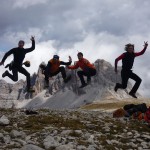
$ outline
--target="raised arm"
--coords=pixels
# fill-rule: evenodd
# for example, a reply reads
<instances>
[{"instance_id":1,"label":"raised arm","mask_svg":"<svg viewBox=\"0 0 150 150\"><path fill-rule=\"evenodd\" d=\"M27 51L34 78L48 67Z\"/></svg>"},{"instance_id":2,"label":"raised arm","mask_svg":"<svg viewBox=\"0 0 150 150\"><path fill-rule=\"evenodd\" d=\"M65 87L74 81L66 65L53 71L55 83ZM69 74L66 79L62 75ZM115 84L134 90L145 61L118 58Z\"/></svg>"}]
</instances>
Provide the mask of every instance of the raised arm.
<instances>
[{"instance_id":1,"label":"raised arm","mask_svg":"<svg viewBox=\"0 0 150 150\"><path fill-rule=\"evenodd\" d=\"M60 62L61 65L71 65L72 61L72 59L69 55L69 62L65 62L61 61Z\"/></svg>"},{"instance_id":2,"label":"raised arm","mask_svg":"<svg viewBox=\"0 0 150 150\"><path fill-rule=\"evenodd\" d=\"M35 48L35 40L33 36L32 35L30 40L32 41L32 45L31 48L29 48L25 49L26 53L33 51Z\"/></svg>"},{"instance_id":3,"label":"raised arm","mask_svg":"<svg viewBox=\"0 0 150 150\"><path fill-rule=\"evenodd\" d=\"M78 62L74 65L70 66L68 66L68 69L77 69L79 67Z\"/></svg>"},{"instance_id":4,"label":"raised arm","mask_svg":"<svg viewBox=\"0 0 150 150\"><path fill-rule=\"evenodd\" d=\"M124 58L125 54L124 56L124 52L123 54L119 56L119 57L115 59L115 71L117 74L118 70L117 72L117 67L118 61L119 61Z\"/></svg>"},{"instance_id":5,"label":"raised arm","mask_svg":"<svg viewBox=\"0 0 150 150\"><path fill-rule=\"evenodd\" d=\"M138 52L136 52L134 53L136 57L144 54L148 46L148 42L144 42L144 47L142 51Z\"/></svg>"}]
</instances>

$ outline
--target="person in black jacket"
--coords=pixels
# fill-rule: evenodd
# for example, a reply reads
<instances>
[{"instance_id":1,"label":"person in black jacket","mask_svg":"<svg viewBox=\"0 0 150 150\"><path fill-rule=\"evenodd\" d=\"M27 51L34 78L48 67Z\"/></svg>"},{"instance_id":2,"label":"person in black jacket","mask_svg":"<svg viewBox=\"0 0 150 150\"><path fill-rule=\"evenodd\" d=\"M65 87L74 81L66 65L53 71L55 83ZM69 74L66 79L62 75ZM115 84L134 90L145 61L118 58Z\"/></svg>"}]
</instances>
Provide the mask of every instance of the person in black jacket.
<instances>
[{"instance_id":1,"label":"person in black jacket","mask_svg":"<svg viewBox=\"0 0 150 150\"><path fill-rule=\"evenodd\" d=\"M25 58L26 53L28 53L34 50L35 48L35 41L33 36L31 36L32 45L31 48L28 48L24 49L24 44L26 43L22 40L19 41L18 46L19 47L14 48L7 52L5 54L1 62L0 61L0 65L4 65L4 63L8 56L10 56L12 53L14 57L12 67L12 74L11 74L6 70L2 75L3 78L7 76L8 77L14 81L18 81L18 72L19 72L25 75L26 76L27 84L27 91L29 92L33 92L33 89L31 88L30 79L30 74L26 69L22 67L24 58Z\"/></svg>"},{"instance_id":2,"label":"person in black jacket","mask_svg":"<svg viewBox=\"0 0 150 150\"><path fill-rule=\"evenodd\" d=\"M138 52L134 52L134 45L129 43L130 44L125 45L125 50L126 52L121 55L117 58L115 60L115 70L116 74L118 72L117 69L117 64L119 60L122 60L122 68L121 72L122 84L118 83L116 83L116 85L114 89L116 92L119 88L124 89L128 86L127 85L129 78L133 79L135 82L134 86L133 87L129 93L129 95L135 98L137 98L136 93L136 92L138 89L141 83L142 79L134 73L131 71L133 70L131 70L134 63L134 61L135 57L136 57L140 56L144 54L147 48L148 44L147 42L144 42L144 47L142 51Z\"/></svg>"},{"instance_id":3,"label":"person in black jacket","mask_svg":"<svg viewBox=\"0 0 150 150\"><path fill-rule=\"evenodd\" d=\"M69 62L64 62L59 60L59 56L58 55L54 55L52 59L48 61L48 62L47 66L41 64L40 67L41 68L43 73L45 76L46 87L49 87L49 77L55 76L56 75L61 72L62 76L63 79L65 83L68 82L71 77L72 76L66 76L66 72L64 67L59 65L65 65L67 66L71 64L72 60L70 56L69 57Z\"/></svg>"}]
</instances>

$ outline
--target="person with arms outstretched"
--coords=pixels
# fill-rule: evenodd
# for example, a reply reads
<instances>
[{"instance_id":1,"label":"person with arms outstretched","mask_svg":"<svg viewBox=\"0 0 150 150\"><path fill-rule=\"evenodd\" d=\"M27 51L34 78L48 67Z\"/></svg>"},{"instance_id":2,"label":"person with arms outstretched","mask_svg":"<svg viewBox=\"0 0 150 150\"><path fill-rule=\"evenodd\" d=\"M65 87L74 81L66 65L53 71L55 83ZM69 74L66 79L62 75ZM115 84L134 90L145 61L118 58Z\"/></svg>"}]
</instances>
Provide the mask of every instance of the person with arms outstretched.
<instances>
[{"instance_id":1,"label":"person with arms outstretched","mask_svg":"<svg viewBox=\"0 0 150 150\"><path fill-rule=\"evenodd\" d=\"M97 75L96 74L96 69L94 65L90 63L87 59L83 58L83 54L84 53L80 52L77 54L78 60L75 65L71 66L68 66L68 69L76 69L80 67L82 70L78 71L77 73L79 77L81 82L81 86L78 88L82 88L88 85L91 81L91 76ZM84 77L85 76L87 76L87 83L85 82Z\"/></svg>"},{"instance_id":2,"label":"person with arms outstretched","mask_svg":"<svg viewBox=\"0 0 150 150\"><path fill-rule=\"evenodd\" d=\"M69 57L69 62L60 61L59 58L59 56L58 55L54 55L52 59L48 61L48 64L46 65L40 64L40 68L42 69L42 72L45 76L45 80L46 84L45 87L49 87L49 77L55 76L56 75L61 72L62 76L63 79L65 83L67 83L71 77L72 76L67 76L66 73L64 66L59 66L61 65L65 65L67 66L71 64L72 62L72 60L70 56Z\"/></svg>"},{"instance_id":3,"label":"person with arms outstretched","mask_svg":"<svg viewBox=\"0 0 150 150\"><path fill-rule=\"evenodd\" d=\"M24 46L25 42L22 40L21 39L18 43L18 47L12 49L5 53L4 58L3 56L1 63L0 61L0 65L4 65L4 63L8 56L10 56L12 53L14 57L11 70L12 70L12 74L11 74L6 70L2 75L3 78L7 76L8 77L14 81L18 81L18 72L24 74L26 76L27 86L27 90L28 92L32 92L35 91L31 88L30 79L30 74L26 69L22 67L24 58L25 58L25 55L30 52L34 50L35 48L35 40L33 36L31 36L32 45L31 48L24 48Z\"/></svg>"},{"instance_id":4,"label":"person with arms outstretched","mask_svg":"<svg viewBox=\"0 0 150 150\"><path fill-rule=\"evenodd\" d=\"M132 69L134 62L135 57L137 57L144 54L148 46L148 42L144 42L144 46L143 50L139 52L135 52L134 49L134 44L130 44L130 43L126 45L125 46L125 50L126 52L121 55L117 58L115 60L115 70L116 74L118 72L117 67L118 61L122 60L122 68L121 73L122 83L120 84L121 83L116 83L116 85L114 89L117 93L117 91L119 88L124 89L126 89L129 78L133 79L135 82L134 86L133 87L129 93L129 95L135 98L137 98L136 93L141 83L142 79L134 73L133 73L131 69Z\"/></svg>"}]
</instances>

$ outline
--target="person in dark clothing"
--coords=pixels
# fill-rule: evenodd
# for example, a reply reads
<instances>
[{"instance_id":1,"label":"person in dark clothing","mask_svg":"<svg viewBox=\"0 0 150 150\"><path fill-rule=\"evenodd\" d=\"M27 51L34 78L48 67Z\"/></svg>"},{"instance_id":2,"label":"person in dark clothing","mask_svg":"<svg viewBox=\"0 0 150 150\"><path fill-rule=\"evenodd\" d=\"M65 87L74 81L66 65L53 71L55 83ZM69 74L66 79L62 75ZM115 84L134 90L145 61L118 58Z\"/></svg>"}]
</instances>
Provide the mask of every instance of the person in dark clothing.
<instances>
[{"instance_id":1,"label":"person in dark clothing","mask_svg":"<svg viewBox=\"0 0 150 150\"><path fill-rule=\"evenodd\" d=\"M79 77L81 82L81 86L78 88L82 88L88 85L91 81L91 76L97 75L96 74L96 69L94 65L90 63L87 59L83 58L83 53L79 52L77 55L79 60L76 64L72 66L68 66L69 69L76 69L80 67L82 70L78 71L77 73ZM87 84L85 81L83 76L87 76Z\"/></svg>"},{"instance_id":2,"label":"person in dark clothing","mask_svg":"<svg viewBox=\"0 0 150 150\"><path fill-rule=\"evenodd\" d=\"M148 44L147 42L144 42L144 49L142 51L138 52L134 52L134 45L129 43L130 44L125 45L125 50L126 52L121 55L117 58L115 60L115 70L116 74L118 72L117 69L117 65L118 61L122 59L122 68L121 72L122 84L118 83L116 83L116 85L114 89L117 93L117 91L119 88L124 89L127 87L128 79L130 78L134 80L135 82L134 86L133 87L129 93L129 95L135 98L137 98L136 93L140 85L142 80L141 79L141 78L134 73L131 71L133 70L131 70L134 63L135 56L136 57L144 54L147 48Z\"/></svg>"},{"instance_id":3,"label":"person in dark clothing","mask_svg":"<svg viewBox=\"0 0 150 150\"><path fill-rule=\"evenodd\" d=\"M0 65L4 65L4 63L8 56L11 56L9 55L13 54L14 58L11 69L12 70L12 74L11 74L6 70L2 75L3 78L7 76L14 81L18 81L18 72L19 72L25 75L26 76L27 84L27 90L28 92L32 92L34 90L31 88L30 81L30 74L26 69L22 67L24 58L25 58L26 53L28 53L34 50L35 48L35 41L33 36L31 36L32 45L31 48L28 48L24 49L24 43L25 45L24 41L20 40L18 44L18 47L12 49L6 53L5 54L1 62L0 61Z\"/></svg>"},{"instance_id":4,"label":"person in dark clothing","mask_svg":"<svg viewBox=\"0 0 150 150\"><path fill-rule=\"evenodd\" d=\"M63 66L59 66L62 65L67 65L67 66L71 64L72 60L70 56L69 57L69 62L64 62L59 60L59 56L58 55L54 55L52 59L49 61L48 62L47 66L44 67L41 63L40 68L41 68L43 73L45 76L46 87L49 87L49 77L51 77L56 75L61 72L62 76L63 79L65 83L68 82L69 78L70 80L70 76L67 77L65 69Z\"/></svg>"}]
</instances>

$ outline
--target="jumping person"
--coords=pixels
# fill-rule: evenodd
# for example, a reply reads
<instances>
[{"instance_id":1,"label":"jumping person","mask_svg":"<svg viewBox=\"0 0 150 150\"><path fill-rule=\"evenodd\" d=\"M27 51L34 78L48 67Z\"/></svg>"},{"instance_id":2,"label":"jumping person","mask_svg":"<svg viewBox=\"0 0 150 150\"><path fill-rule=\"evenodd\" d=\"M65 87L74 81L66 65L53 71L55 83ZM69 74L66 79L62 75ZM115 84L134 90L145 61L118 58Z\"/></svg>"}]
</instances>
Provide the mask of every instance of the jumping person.
<instances>
[{"instance_id":1,"label":"jumping person","mask_svg":"<svg viewBox=\"0 0 150 150\"><path fill-rule=\"evenodd\" d=\"M76 69L80 67L82 70L77 72L77 73L79 77L81 82L81 86L78 88L82 88L88 85L91 81L91 76L97 75L96 74L96 69L94 65L90 63L87 59L83 58L83 53L79 52L77 55L79 60L76 64L72 66L68 66L69 69ZM85 81L83 76L87 76L87 84Z\"/></svg>"},{"instance_id":2,"label":"jumping person","mask_svg":"<svg viewBox=\"0 0 150 150\"><path fill-rule=\"evenodd\" d=\"M45 76L46 87L49 87L49 77L55 76L56 75L61 72L62 76L63 79L65 83L69 81L68 80L70 79L70 76L68 76L67 78L66 73L64 66L59 66L62 65L67 65L67 66L71 64L72 60L70 56L69 57L69 62L64 62L59 60L59 56L58 55L54 55L52 59L49 61L48 62L47 66L45 66L42 64L41 63L40 67L42 70L42 72Z\"/></svg>"},{"instance_id":3,"label":"jumping person","mask_svg":"<svg viewBox=\"0 0 150 150\"><path fill-rule=\"evenodd\" d=\"M0 65L4 65L4 63L8 56L11 56L9 55L13 54L14 58L11 69L12 70L12 74L11 74L6 70L2 75L3 78L7 76L8 77L14 81L18 81L18 72L19 72L25 75L26 76L27 86L27 91L29 92L33 92L35 91L31 88L30 79L30 74L26 69L22 67L24 58L25 58L26 53L28 53L34 50L35 48L35 41L33 36L31 36L32 45L31 48L26 48L25 50L24 46L25 42L22 40L19 41L18 46L18 47L12 49L6 53L5 54L1 62L0 61Z\"/></svg>"},{"instance_id":4,"label":"jumping person","mask_svg":"<svg viewBox=\"0 0 150 150\"><path fill-rule=\"evenodd\" d=\"M131 71L133 70L131 70L134 63L135 56L136 57L144 54L147 48L148 44L147 42L144 42L144 47L142 51L138 52L134 52L134 45L129 43L130 44L125 45L125 50L126 52L121 55L117 58L115 60L115 70L116 74L118 72L117 69L117 65L118 61L122 59L122 68L121 72L122 84L118 83L116 83L116 85L114 89L117 93L117 91L119 88L124 89L126 89L128 81L129 78L133 79L135 82L134 86L133 87L129 93L129 95L135 98L137 98L136 93L136 92L138 89L140 85L142 80L141 79L141 78L134 73Z\"/></svg>"}]
</instances>

